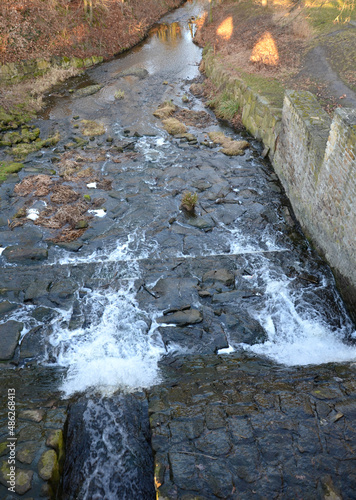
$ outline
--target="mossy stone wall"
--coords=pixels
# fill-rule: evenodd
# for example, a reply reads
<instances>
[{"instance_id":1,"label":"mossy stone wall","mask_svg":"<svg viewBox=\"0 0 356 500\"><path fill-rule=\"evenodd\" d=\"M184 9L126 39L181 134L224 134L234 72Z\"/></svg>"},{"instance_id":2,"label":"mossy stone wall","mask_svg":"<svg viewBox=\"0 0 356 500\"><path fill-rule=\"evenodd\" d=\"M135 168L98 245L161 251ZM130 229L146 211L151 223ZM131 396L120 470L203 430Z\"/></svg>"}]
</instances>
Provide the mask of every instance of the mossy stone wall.
<instances>
[{"instance_id":1,"label":"mossy stone wall","mask_svg":"<svg viewBox=\"0 0 356 500\"><path fill-rule=\"evenodd\" d=\"M236 99L239 103L242 115L242 122L249 133L258 139L262 140L265 146L269 148L269 157L273 158L277 139L281 129L282 109L271 106L267 99L257 93L252 89L242 80L234 77L225 69L217 56L215 56L213 50L206 48L203 53L205 73L219 90L228 93L231 97Z\"/></svg>"}]
</instances>

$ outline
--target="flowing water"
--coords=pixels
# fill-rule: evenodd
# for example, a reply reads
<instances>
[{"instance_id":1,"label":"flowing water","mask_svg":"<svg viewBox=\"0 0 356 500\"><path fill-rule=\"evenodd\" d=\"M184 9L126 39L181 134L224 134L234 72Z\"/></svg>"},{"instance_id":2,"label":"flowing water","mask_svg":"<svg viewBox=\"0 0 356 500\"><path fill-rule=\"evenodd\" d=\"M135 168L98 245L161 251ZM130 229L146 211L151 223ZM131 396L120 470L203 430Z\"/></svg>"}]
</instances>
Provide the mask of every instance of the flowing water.
<instances>
[{"instance_id":1,"label":"flowing water","mask_svg":"<svg viewBox=\"0 0 356 500\"><path fill-rule=\"evenodd\" d=\"M63 98L49 98L47 111L39 124L42 130L59 129L68 142L77 134L74 117L101 121L114 144L125 143L124 154L119 153L100 136L91 141L85 152L102 178L112 180L112 189L107 191L95 186L88 188L92 197L104 197L105 211L99 212L75 251L51 246L43 274L51 276L49 288L52 299L35 302L31 297L11 317L25 323L24 338L31 329L41 326L45 346L38 357L40 363L65 370L59 387L66 398L85 393L77 419L84 421L88 451L85 462L80 458L78 468L82 470L75 496L69 485L76 473L66 472L65 498L153 498L150 488L137 489L141 476L135 476L138 465L129 458L140 452L133 450L122 407L136 405L142 412L142 395L133 403L136 394L161 382L160 362L166 358L205 352L227 356L234 352L246 351L287 366L315 365L332 362L343 363L356 361L355 331L335 288L332 274L303 238L291 214L291 208L269 164L260 157L261 145L249 137L250 147L243 156L227 157L214 145L201 145L209 131L223 130L230 138L238 135L216 119L188 89L199 74L200 50L192 41L196 18L202 15L208 2L193 1L168 15L154 28L146 41L124 55L88 71L85 77L70 81L63 88ZM170 137L152 114L159 104L168 100L183 108L207 113L202 121L188 127L198 140L189 142ZM203 312L204 318L212 318L209 328L203 327L198 340L192 342L177 332L180 328L158 321L166 309L178 310L185 304ZM185 190L198 192L197 217L187 217L179 208L182 194ZM104 86L97 94L75 99L68 89L84 87L98 82ZM228 269L234 275L233 284L222 279L210 284L209 270ZM33 160L34 165L48 167L55 150ZM51 311L45 321L35 313L40 305ZM57 274L60 287L57 296L53 284ZM124 91L125 99L115 100L115 92ZM246 325L243 335L235 324ZM184 95L189 96L189 103L181 102ZM189 326L186 331L194 333L194 326ZM123 485L122 476L130 479ZM133 400L125 402L131 392Z\"/></svg>"}]
</instances>

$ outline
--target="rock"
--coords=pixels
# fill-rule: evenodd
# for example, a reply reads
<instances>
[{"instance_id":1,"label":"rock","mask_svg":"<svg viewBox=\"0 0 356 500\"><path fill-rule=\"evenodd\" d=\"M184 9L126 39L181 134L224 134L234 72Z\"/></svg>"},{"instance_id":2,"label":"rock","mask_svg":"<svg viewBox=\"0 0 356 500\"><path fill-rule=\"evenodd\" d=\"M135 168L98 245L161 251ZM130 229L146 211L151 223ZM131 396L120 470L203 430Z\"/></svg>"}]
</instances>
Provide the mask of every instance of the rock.
<instances>
[{"instance_id":1,"label":"rock","mask_svg":"<svg viewBox=\"0 0 356 500\"><path fill-rule=\"evenodd\" d=\"M19 418L22 419L29 420L38 423L42 421L44 414L44 410L26 410L21 412L20 411Z\"/></svg>"},{"instance_id":2,"label":"rock","mask_svg":"<svg viewBox=\"0 0 356 500\"><path fill-rule=\"evenodd\" d=\"M19 306L16 304L12 303L8 301L4 301L0 303L0 315L5 315L5 314L14 310L18 308Z\"/></svg>"},{"instance_id":3,"label":"rock","mask_svg":"<svg viewBox=\"0 0 356 500\"><path fill-rule=\"evenodd\" d=\"M76 223L75 228L76 229L84 229L88 227L89 225L87 220L80 220Z\"/></svg>"},{"instance_id":4,"label":"rock","mask_svg":"<svg viewBox=\"0 0 356 500\"><path fill-rule=\"evenodd\" d=\"M208 272L204 274L202 279L204 283L213 283L218 282L228 287L234 285L235 281L235 277L233 273L232 273L226 269L219 269L217 270L208 271Z\"/></svg>"},{"instance_id":5,"label":"rock","mask_svg":"<svg viewBox=\"0 0 356 500\"><path fill-rule=\"evenodd\" d=\"M23 328L23 323L18 322L13 320L10 320L3 324L0 324L0 360L7 360L11 359L14 355L20 335L20 333Z\"/></svg>"},{"instance_id":6,"label":"rock","mask_svg":"<svg viewBox=\"0 0 356 500\"><path fill-rule=\"evenodd\" d=\"M73 93L73 97L77 98L86 97L92 95L97 92L103 88L103 85L95 84L97 85L91 85L77 90ZM79 117L75 116L77 117L73 117L73 119L78 119Z\"/></svg>"},{"instance_id":7,"label":"rock","mask_svg":"<svg viewBox=\"0 0 356 500\"><path fill-rule=\"evenodd\" d=\"M32 442L28 442L24 444L19 444L17 447L16 454L16 458L22 463L27 464L31 464L33 461L40 446L40 443L34 441Z\"/></svg>"},{"instance_id":8,"label":"rock","mask_svg":"<svg viewBox=\"0 0 356 500\"><path fill-rule=\"evenodd\" d=\"M26 290L25 295L25 301L33 300L34 299L45 296L47 294L49 285L50 285L50 281L48 280L44 280L40 277L39 279L35 278L34 279Z\"/></svg>"},{"instance_id":9,"label":"rock","mask_svg":"<svg viewBox=\"0 0 356 500\"><path fill-rule=\"evenodd\" d=\"M63 462L64 456L64 445L63 432L60 428L55 430L51 430L48 434L47 440L46 441L46 445L52 448L56 451L58 458L59 463Z\"/></svg>"},{"instance_id":10,"label":"rock","mask_svg":"<svg viewBox=\"0 0 356 500\"><path fill-rule=\"evenodd\" d=\"M164 128L169 134L173 135L182 134L186 132L186 127L183 123L178 120L174 118L168 118L162 121Z\"/></svg>"},{"instance_id":11,"label":"rock","mask_svg":"<svg viewBox=\"0 0 356 500\"><path fill-rule=\"evenodd\" d=\"M56 245L66 250L75 252L79 251L82 247L83 246L83 242L76 240L77 241L67 242L57 242Z\"/></svg>"},{"instance_id":12,"label":"rock","mask_svg":"<svg viewBox=\"0 0 356 500\"><path fill-rule=\"evenodd\" d=\"M188 309L190 310L178 311L174 313L157 319L157 323L162 324L160 323L169 324L174 324L178 326L186 326L186 325L199 323L203 320L203 316L201 312L195 309Z\"/></svg>"},{"instance_id":13,"label":"rock","mask_svg":"<svg viewBox=\"0 0 356 500\"><path fill-rule=\"evenodd\" d=\"M17 494L22 495L31 489L32 483L33 471L20 469L16 466L15 481L15 490ZM0 463L0 483L7 488L9 487L8 481L10 477L10 467L7 460Z\"/></svg>"},{"instance_id":14,"label":"rock","mask_svg":"<svg viewBox=\"0 0 356 500\"><path fill-rule=\"evenodd\" d=\"M44 452L41 457L38 464L38 473L41 478L46 481L50 480L56 483L59 479L59 470L57 456L55 451L52 449Z\"/></svg>"},{"instance_id":15,"label":"rock","mask_svg":"<svg viewBox=\"0 0 356 500\"><path fill-rule=\"evenodd\" d=\"M48 255L48 250L44 248L22 247L14 245L16 246L10 246L6 248L2 254L7 260L9 262L14 263L19 262L28 264L28 263L41 261L47 259Z\"/></svg>"},{"instance_id":16,"label":"rock","mask_svg":"<svg viewBox=\"0 0 356 500\"><path fill-rule=\"evenodd\" d=\"M20 495L22 495L31 489L32 485L32 480L34 472L30 470L25 470L17 468L16 471L16 482L15 491Z\"/></svg>"},{"instance_id":17,"label":"rock","mask_svg":"<svg viewBox=\"0 0 356 500\"><path fill-rule=\"evenodd\" d=\"M205 229L203 230L211 229L215 227L215 223L210 217L209 219L198 216L193 216L195 217L187 216L184 222L190 225L199 229Z\"/></svg>"},{"instance_id":18,"label":"rock","mask_svg":"<svg viewBox=\"0 0 356 500\"><path fill-rule=\"evenodd\" d=\"M38 321L45 323L50 321L56 314L54 310L49 308L40 306L33 311L32 316Z\"/></svg>"},{"instance_id":19,"label":"rock","mask_svg":"<svg viewBox=\"0 0 356 500\"><path fill-rule=\"evenodd\" d=\"M147 77L149 74L149 72L144 68L137 67L135 68L129 68L119 73L118 77L134 76L140 78L138 79L143 79Z\"/></svg>"}]
</instances>

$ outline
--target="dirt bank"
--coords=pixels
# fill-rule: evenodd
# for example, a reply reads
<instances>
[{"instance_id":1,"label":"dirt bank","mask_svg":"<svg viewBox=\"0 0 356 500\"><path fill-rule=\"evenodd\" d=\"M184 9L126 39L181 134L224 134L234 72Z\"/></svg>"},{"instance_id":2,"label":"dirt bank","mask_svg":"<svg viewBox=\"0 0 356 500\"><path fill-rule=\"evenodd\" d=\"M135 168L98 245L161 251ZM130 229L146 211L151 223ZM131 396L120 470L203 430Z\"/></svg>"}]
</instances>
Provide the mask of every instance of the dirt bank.
<instances>
[{"instance_id":1,"label":"dirt bank","mask_svg":"<svg viewBox=\"0 0 356 500\"><path fill-rule=\"evenodd\" d=\"M183 0L128 0L120 2L116 0L92 0L92 8L85 9L83 0L49 0L45 2L38 0L2 0L0 7L0 63L4 63L48 57L55 55L61 56L85 58L93 55L108 58L138 43L145 35L150 27L165 13L183 3Z\"/></svg>"}]
</instances>

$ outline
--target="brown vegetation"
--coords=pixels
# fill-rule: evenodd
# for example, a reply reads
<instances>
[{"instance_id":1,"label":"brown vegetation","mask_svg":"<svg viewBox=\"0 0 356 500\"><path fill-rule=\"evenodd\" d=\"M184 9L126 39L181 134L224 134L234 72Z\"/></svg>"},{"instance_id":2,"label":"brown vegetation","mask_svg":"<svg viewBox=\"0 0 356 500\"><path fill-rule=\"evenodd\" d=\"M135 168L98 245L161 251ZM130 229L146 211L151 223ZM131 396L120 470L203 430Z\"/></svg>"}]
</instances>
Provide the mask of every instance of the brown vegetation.
<instances>
[{"instance_id":1,"label":"brown vegetation","mask_svg":"<svg viewBox=\"0 0 356 500\"><path fill-rule=\"evenodd\" d=\"M108 58L133 45L143 38L149 27L163 15L167 10L178 6L181 0L126 0L125 2L113 0L0 0L0 63L47 57L55 55L62 56L74 56L82 58L94 55Z\"/></svg>"}]
</instances>

